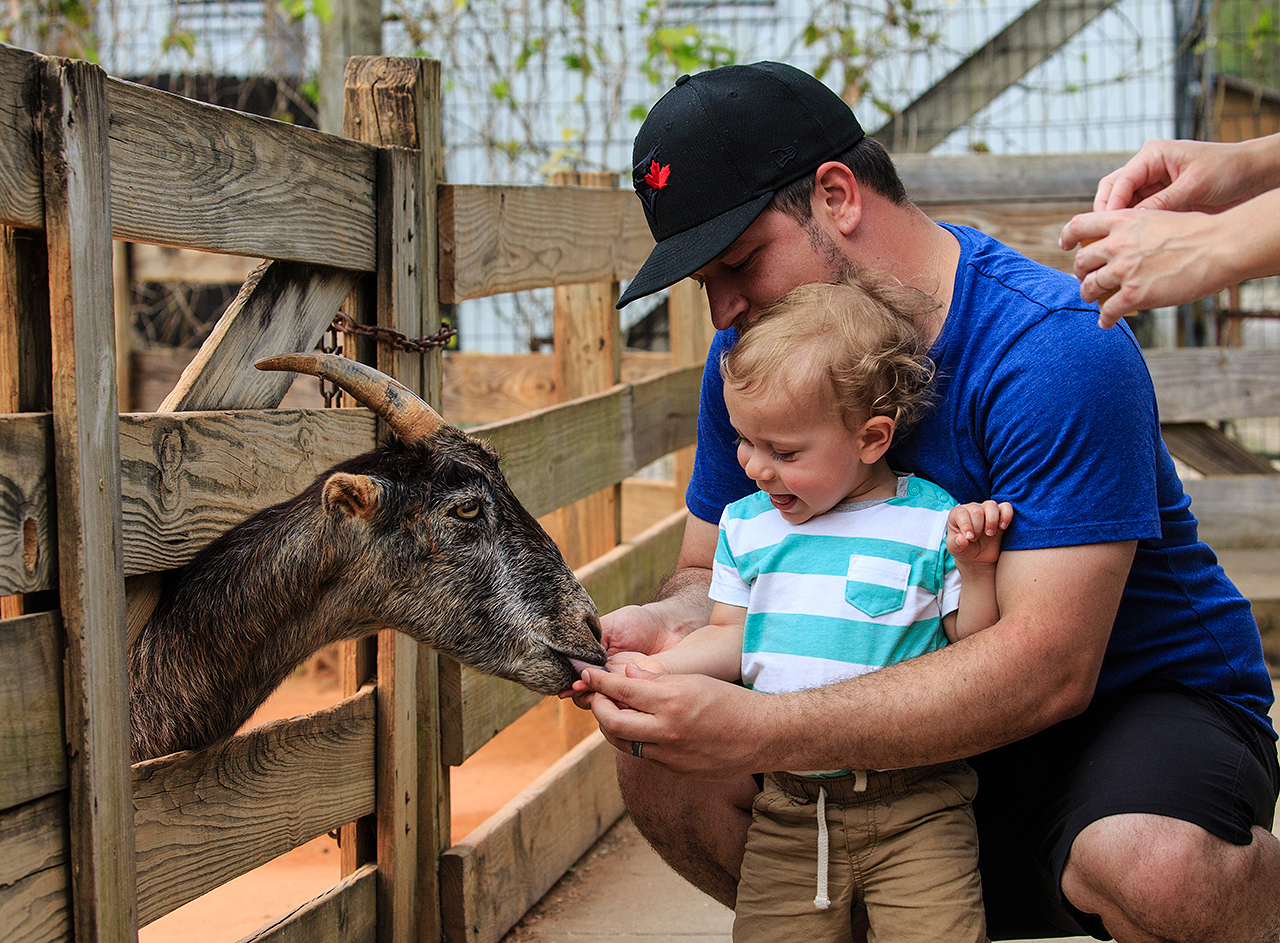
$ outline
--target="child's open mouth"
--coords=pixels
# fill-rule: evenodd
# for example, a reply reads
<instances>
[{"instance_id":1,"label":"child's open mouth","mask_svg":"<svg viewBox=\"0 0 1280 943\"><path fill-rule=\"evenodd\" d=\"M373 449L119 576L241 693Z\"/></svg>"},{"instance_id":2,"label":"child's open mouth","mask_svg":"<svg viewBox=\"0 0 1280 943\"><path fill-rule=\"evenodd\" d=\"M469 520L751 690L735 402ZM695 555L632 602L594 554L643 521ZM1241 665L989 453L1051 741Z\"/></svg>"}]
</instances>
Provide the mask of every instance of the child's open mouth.
<instances>
[{"instance_id":1,"label":"child's open mouth","mask_svg":"<svg viewBox=\"0 0 1280 943\"><path fill-rule=\"evenodd\" d=\"M780 511L786 511L791 509L797 501L796 496L788 494L776 495L771 494L770 499L773 505Z\"/></svg>"}]
</instances>

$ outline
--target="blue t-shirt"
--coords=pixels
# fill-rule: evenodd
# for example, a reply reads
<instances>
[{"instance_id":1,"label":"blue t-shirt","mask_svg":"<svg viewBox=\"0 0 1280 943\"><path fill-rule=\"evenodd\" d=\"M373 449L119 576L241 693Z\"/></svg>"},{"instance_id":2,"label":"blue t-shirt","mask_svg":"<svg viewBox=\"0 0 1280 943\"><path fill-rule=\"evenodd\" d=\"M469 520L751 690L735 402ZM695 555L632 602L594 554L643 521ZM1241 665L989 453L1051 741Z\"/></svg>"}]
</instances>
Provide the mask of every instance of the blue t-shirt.
<instances>
[{"instance_id":1,"label":"blue t-shirt","mask_svg":"<svg viewBox=\"0 0 1280 943\"><path fill-rule=\"evenodd\" d=\"M974 229L943 224L960 241L961 253L949 314L930 354L938 366L934 406L917 426L896 440L889 454L890 465L937 482L962 503L992 499L1011 502L1016 513L1001 546L1013 550L1137 540L1137 550L1103 662L1096 693L1103 694L1160 676L1219 695L1241 708L1275 737L1267 714L1274 697L1251 607L1226 577L1211 550L1197 539L1197 524L1160 433L1153 386L1136 340L1124 324L1106 331L1097 327L1097 306L1082 303L1076 279L1032 261ZM757 489L737 463L733 432L724 405L718 358L737 339L733 329L716 333L704 372L695 467L686 498L691 512L706 521L717 523L725 505Z\"/></svg>"}]
</instances>

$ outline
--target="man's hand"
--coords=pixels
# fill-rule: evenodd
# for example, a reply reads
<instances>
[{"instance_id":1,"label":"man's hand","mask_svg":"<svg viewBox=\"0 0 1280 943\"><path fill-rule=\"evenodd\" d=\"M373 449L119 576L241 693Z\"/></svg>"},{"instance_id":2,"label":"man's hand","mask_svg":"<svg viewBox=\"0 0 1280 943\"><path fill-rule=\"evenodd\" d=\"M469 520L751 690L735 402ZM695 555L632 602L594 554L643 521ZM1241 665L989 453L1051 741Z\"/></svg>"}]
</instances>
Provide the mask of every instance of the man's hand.
<instances>
[{"instance_id":1,"label":"man's hand","mask_svg":"<svg viewBox=\"0 0 1280 943\"><path fill-rule=\"evenodd\" d=\"M762 733L769 725L756 726L773 708L778 699L702 675L655 675L631 663L620 673L591 668L583 672L586 685L599 695L592 700L592 710L606 739L623 753L633 754L632 742L643 743L643 759L657 762L680 774L703 780L725 780L773 768L758 748L762 743Z\"/></svg>"}]
</instances>

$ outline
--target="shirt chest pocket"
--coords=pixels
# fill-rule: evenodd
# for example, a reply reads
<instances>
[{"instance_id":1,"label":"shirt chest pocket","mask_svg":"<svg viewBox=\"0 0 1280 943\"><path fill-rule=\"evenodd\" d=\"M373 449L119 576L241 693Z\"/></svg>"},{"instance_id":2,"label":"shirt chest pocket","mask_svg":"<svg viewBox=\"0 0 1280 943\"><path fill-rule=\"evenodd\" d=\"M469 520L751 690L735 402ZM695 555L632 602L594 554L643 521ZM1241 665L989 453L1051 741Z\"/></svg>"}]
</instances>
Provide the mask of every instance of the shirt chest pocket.
<instances>
[{"instance_id":1,"label":"shirt chest pocket","mask_svg":"<svg viewBox=\"0 0 1280 943\"><path fill-rule=\"evenodd\" d=\"M852 555L850 559L845 591L846 601L860 611L870 617L878 618L901 609L905 602L910 573L910 564L876 557Z\"/></svg>"}]
</instances>

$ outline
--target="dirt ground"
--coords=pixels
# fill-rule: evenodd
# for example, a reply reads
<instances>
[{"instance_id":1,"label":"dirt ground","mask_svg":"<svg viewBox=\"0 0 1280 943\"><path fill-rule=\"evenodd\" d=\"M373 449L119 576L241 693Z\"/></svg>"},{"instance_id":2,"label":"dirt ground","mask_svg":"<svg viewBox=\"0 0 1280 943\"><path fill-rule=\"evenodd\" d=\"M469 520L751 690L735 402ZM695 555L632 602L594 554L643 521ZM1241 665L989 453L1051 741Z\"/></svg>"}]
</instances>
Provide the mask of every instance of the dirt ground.
<instances>
[{"instance_id":1,"label":"dirt ground","mask_svg":"<svg viewBox=\"0 0 1280 943\"><path fill-rule=\"evenodd\" d=\"M336 840L324 835L236 879L140 929L140 943L233 943L320 893L340 880ZM568 704L549 699L536 707L461 765L451 770L451 829L455 841L470 832L538 777L594 726L587 715ZM255 715L253 723L311 712L335 702L341 696L338 681L331 672L313 666L289 679Z\"/></svg>"}]
</instances>

